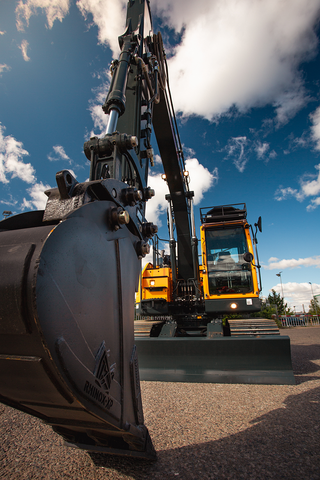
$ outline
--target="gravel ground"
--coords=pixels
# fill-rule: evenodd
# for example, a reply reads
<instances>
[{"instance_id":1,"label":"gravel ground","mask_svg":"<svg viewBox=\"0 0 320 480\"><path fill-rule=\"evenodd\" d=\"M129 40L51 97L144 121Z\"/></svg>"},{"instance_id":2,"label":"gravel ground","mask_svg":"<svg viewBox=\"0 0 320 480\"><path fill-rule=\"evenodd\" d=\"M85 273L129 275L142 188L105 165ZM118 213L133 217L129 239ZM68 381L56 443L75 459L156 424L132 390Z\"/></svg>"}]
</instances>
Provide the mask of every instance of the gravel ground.
<instances>
[{"instance_id":1,"label":"gravel ground","mask_svg":"<svg viewBox=\"0 0 320 480\"><path fill-rule=\"evenodd\" d=\"M39 420L0 404L0 428L1 434L0 459L1 463L0 478L25 480L56 479L83 479L87 480L110 479L222 479L320 479L320 327L298 327L285 331L291 338L293 366L297 385L290 386L202 384L142 382L142 388L145 419L158 454L158 461L154 463L117 458L99 454L92 454L65 447L61 438Z\"/></svg>"}]
</instances>

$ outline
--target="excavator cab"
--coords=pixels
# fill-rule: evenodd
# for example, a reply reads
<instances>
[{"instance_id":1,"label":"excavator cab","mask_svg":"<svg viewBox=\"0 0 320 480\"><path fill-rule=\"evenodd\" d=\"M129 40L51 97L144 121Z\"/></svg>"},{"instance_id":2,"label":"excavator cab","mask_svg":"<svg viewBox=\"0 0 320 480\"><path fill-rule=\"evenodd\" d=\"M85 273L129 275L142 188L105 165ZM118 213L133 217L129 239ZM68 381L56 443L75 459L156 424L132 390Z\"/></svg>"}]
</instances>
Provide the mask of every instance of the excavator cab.
<instances>
[{"instance_id":1,"label":"excavator cab","mask_svg":"<svg viewBox=\"0 0 320 480\"><path fill-rule=\"evenodd\" d=\"M246 204L236 204L201 209L201 233L203 288L205 307L206 313L230 313L239 314L256 312L261 309L259 295L260 291L258 271L260 267L255 259L252 239L250 233L250 226L246 220L247 214Z\"/></svg>"}]
</instances>

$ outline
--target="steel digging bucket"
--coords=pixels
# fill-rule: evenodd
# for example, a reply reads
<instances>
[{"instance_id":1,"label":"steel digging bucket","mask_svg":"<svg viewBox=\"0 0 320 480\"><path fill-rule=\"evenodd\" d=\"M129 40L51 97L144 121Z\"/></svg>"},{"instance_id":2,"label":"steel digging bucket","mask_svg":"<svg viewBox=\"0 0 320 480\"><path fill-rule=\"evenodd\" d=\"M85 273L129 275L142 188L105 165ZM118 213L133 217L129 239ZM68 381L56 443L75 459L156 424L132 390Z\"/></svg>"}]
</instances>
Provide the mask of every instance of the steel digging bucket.
<instances>
[{"instance_id":1,"label":"steel digging bucket","mask_svg":"<svg viewBox=\"0 0 320 480\"><path fill-rule=\"evenodd\" d=\"M110 230L105 214L113 206L112 202L102 201L88 204L78 209L57 223L42 222L43 212L34 212L13 217L1 222L0 243L1 291L0 318L0 401L38 417L46 422L70 444L90 450L146 458L155 458L155 453L143 417L137 357L133 334L134 294L137 285L140 263L134 249L133 236L127 228Z\"/></svg>"}]
</instances>

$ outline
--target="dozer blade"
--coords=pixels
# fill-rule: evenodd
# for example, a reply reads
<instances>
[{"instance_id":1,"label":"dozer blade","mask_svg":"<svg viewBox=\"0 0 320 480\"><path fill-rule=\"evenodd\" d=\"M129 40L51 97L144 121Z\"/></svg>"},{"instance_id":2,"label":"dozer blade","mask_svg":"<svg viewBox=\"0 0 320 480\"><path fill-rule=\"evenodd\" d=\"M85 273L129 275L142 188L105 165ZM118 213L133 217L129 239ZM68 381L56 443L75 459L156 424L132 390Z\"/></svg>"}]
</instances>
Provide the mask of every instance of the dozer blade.
<instances>
[{"instance_id":1,"label":"dozer blade","mask_svg":"<svg viewBox=\"0 0 320 480\"><path fill-rule=\"evenodd\" d=\"M141 380L171 382L222 383L271 384L295 384L291 361L290 346L290 339L286 336L272 336L260 338L223 337L219 338L196 337L184 338L135 338L139 358L140 376Z\"/></svg>"},{"instance_id":2,"label":"dozer blade","mask_svg":"<svg viewBox=\"0 0 320 480\"><path fill-rule=\"evenodd\" d=\"M126 228L112 230L107 220L107 211L115 206L111 200L89 203L63 218L62 222L42 222L43 212L32 212L9 218L0 223L0 297L0 401L44 420L71 445L101 452L155 459L155 453L143 418L137 357L133 333L134 293L137 286L140 267L134 244L136 237Z\"/></svg>"}]
</instances>

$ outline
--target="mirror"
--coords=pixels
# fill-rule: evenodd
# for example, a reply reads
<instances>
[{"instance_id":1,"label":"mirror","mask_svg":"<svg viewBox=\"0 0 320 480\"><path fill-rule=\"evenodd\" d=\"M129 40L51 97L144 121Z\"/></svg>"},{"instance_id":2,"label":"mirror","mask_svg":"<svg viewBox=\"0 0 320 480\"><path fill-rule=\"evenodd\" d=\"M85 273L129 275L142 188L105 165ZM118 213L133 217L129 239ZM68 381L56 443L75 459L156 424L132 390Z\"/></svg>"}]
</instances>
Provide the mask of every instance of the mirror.
<instances>
[{"instance_id":1,"label":"mirror","mask_svg":"<svg viewBox=\"0 0 320 480\"><path fill-rule=\"evenodd\" d=\"M248 252L244 253L243 257L245 262L250 263L253 261L253 257L254 258L252 253Z\"/></svg>"},{"instance_id":2,"label":"mirror","mask_svg":"<svg viewBox=\"0 0 320 480\"><path fill-rule=\"evenodd\" d=\"M262 222L261 215L258 219L258 220L257 224L255 224L261 233L262 231Z\"/></svg>"}]
</instances>

